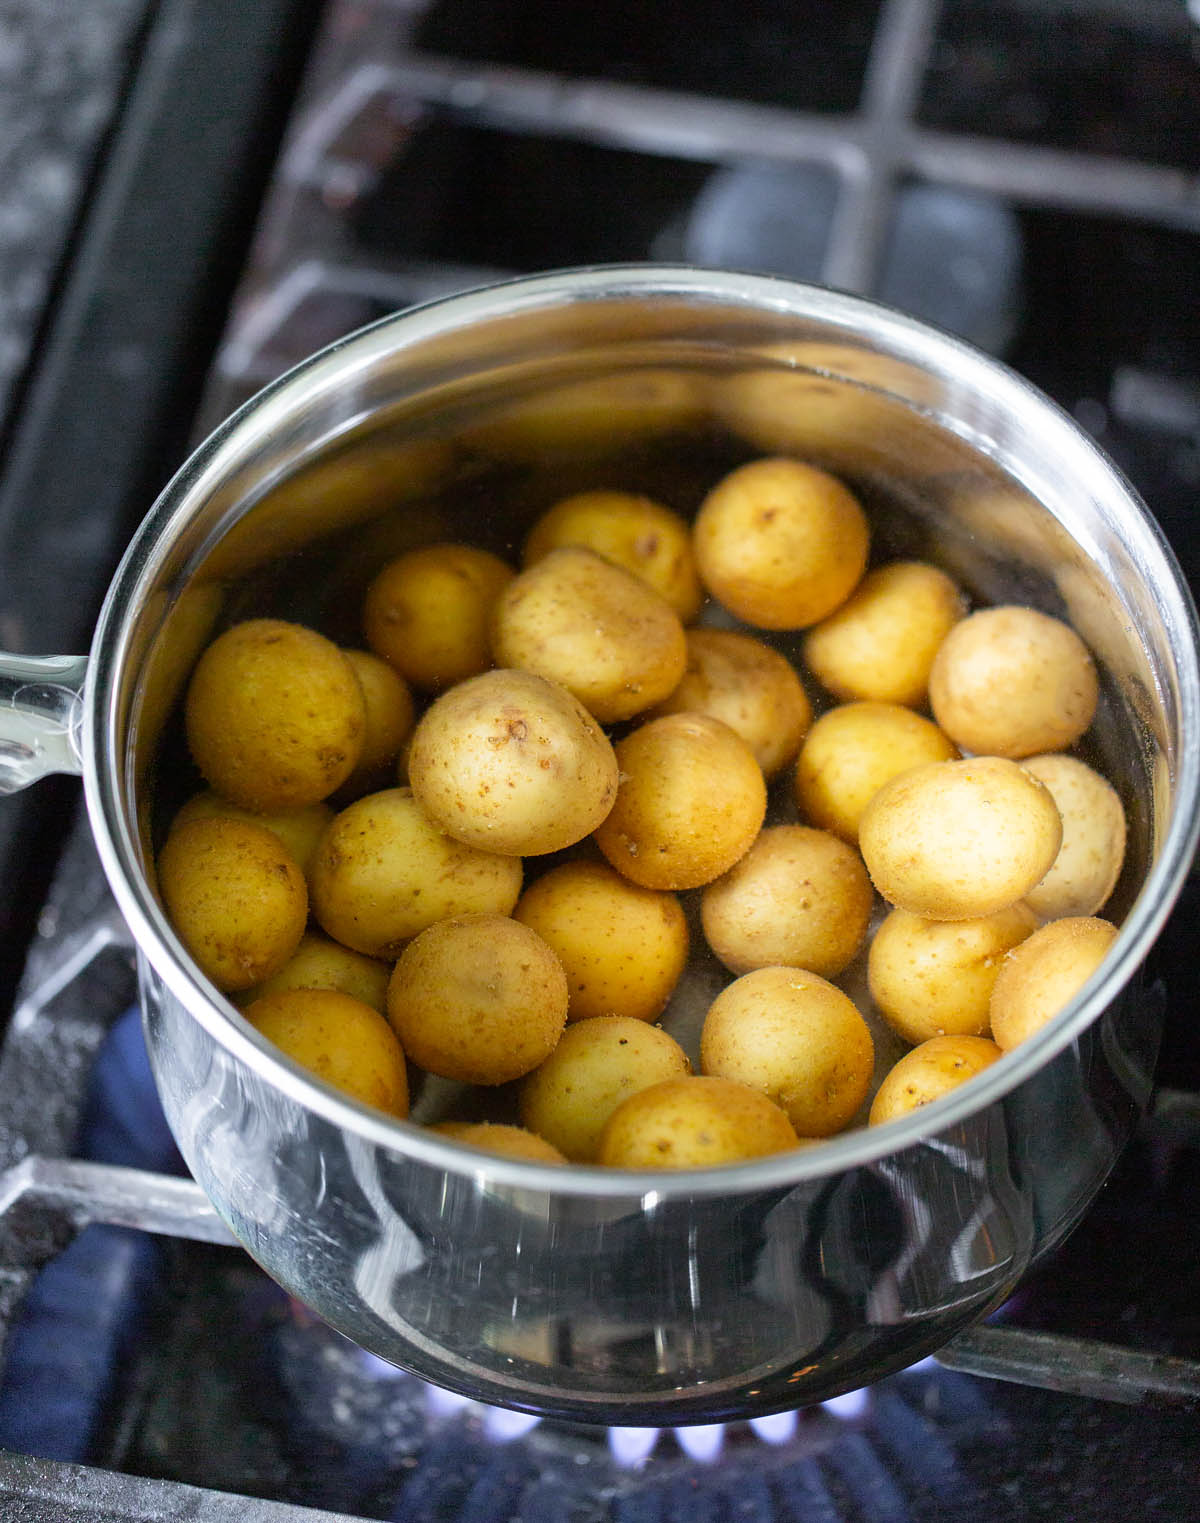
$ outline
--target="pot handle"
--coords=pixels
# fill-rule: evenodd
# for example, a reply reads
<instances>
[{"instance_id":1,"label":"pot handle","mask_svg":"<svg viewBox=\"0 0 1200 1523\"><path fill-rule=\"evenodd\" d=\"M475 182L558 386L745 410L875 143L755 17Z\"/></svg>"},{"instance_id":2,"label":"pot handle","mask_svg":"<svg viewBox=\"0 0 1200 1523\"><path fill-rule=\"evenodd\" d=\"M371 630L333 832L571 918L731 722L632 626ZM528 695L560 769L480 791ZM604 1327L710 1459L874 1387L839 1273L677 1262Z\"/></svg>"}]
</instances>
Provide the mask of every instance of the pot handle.
<instances>
[{"instance_id":1,"label":"pot handle","mask_svg":"<svg viewBox=\"0 0 1200 1523\"><path fill-rule=\"evenodd\" d=\"M80 774L83 768L80 735L82 716L82 689L88 661L86 656L30 657L0 652L0 794L9 795L52 773Z\"/></svg>"}]
</instances>

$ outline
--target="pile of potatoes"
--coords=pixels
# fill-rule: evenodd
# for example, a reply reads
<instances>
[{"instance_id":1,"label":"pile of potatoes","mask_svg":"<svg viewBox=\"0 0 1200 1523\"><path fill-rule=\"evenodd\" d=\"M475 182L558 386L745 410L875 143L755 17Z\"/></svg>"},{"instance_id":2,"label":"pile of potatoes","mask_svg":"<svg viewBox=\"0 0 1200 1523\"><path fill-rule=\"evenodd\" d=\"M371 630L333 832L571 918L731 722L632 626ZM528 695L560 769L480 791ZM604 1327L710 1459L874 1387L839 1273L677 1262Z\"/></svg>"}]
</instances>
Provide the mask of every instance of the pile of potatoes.
<instances>
[{"instance_id":1,"label":"pile of potatoes","mask_svg":"<svg viewBox=\"0 0 1200 1523\"><path fill-rule=\"evenodd\" d=\"M314 628L257 617L226 628L201 655L185 694L188 749L206 785L172 820L155 864L162 900L177 934L202 972L293 1060L359 1101L404 1119L414 1076L455 1086L457 1119L429 1123L454 1141L546 1162L677 1169L737 1162L894 1119L961 1084L1046 1023L1098 968L1117 931L1100 916L1123 866L1126 818L1114 788L1073 750L1091 725L1099 693L1093 658L1071 627L1028 606L975 609L943 570L915 560L869 565L869 521L854 493L826 471L783 457L753 460L715 482L690 523L664 504L621 490L588 490L555 503L531 528L518 569L479 546L442 543L403 553L377 571L360 610L364 649L344 649ZM700 962L725 973L696 1033L677 1031L671 1000Z\"/></svg>"}]
</instances>

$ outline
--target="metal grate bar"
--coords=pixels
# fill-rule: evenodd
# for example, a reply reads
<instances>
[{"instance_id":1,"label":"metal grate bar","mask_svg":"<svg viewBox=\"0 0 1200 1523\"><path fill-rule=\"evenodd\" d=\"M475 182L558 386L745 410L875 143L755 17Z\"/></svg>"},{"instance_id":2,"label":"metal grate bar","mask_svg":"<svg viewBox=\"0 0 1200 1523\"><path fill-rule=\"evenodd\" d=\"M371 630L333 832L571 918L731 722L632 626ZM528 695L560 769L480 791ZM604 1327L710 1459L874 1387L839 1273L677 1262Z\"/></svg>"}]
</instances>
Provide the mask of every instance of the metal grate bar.
<instances>
[{"instance_id":1,"label":"metal grate bar","mask_svg":"<svg viewBox=\"0 0 1200 1523\"><path fill-rule=\"evenodd\" d=\"M935 1355L939 1363L953 1370L1058 1392L1135 1405L1200 1407L1200 1362L1139 1352L1096 1341L1006 1327L979 1326L959 1335Z\"/></svg>"},{"instance_id":2,"label":"metal grate bar","mask_svg":"<svg viewBox=\"0 0 1200 1523\"><path fill-rule=\"evenodd\" d=\"M878 127L865 116L822 115L459 61L411 53L388 65L371 66L368 79L356 75L352 85L359 102L390 98L448 110L500 128L565 137L660 155L718 162L742 159L825 164L847 178L862 174L875 151ZM888 149L893 170L1033 204L1112 214L1200 231L1200 176L1181 169L1135 160L937 131L898 121L890 125ZM338 162L334 144L327 142L322 153L311 142L300 164L318 187L323 166ZM330 122L343 119L327 105Z\"/></svg>"}]
</instances>

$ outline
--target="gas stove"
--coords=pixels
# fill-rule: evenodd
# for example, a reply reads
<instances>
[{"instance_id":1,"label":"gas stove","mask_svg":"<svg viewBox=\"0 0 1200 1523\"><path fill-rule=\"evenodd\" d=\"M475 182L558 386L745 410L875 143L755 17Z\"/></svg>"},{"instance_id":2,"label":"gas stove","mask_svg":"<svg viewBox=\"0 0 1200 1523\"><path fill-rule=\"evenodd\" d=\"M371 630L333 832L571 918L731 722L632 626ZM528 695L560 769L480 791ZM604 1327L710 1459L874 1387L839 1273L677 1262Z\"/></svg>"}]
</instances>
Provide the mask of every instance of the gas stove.
<instances>
[{"instance_id":1,"label":"gas stove","mask_svg":"<svg viewBox=\"0 0 1200 1523\"><path fill-rule=\"evenodd\" d=\"M1200 35L1181 2L1110 0L833 0L815 16L786 3L568 7L548 0L335 0L319 11L274 0L251 19L204 0L163 0L147 18L134 77L0 479L0 611L15 649L80 647L125 537L183 447L293 362L382 313L513 273L606 260L673 260L772 271L880 296L1001 356L1072 412L1135 482L1200 588L1200 307ZM1200 1430L1200 1048L1187 1009L1200 881L1194 876L1152 956L1151 978L1169 1013L1156 1090L1143 1126L1083 1224L995 1316L919 1366L819 1407L735 1424L660 1430L557 1424L453 1396L365 1355L288 1298L233 1243L179 1162L145 1065L129 936L110 899L72 785L12 807L0 843L14 890L4 946L11 1004L0 1069L0 1499L21 1523L171 1519L644 1520L918 1522L968 1510L977 1517L1199 1518ZM185 133L179 111L207 124L209 139ZM96 443L106 403L118 437Z\"/></svg>"}]
</instances>

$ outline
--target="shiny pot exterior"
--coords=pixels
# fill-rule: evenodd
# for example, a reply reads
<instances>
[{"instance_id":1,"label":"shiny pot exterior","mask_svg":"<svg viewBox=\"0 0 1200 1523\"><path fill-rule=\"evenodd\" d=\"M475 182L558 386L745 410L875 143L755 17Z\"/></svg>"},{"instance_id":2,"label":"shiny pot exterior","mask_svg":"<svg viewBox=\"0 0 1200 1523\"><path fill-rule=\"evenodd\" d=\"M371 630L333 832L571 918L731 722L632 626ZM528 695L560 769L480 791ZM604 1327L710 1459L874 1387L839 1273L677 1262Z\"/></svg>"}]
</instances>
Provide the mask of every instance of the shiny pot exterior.
<instances>
[{"instance_id":1,"label":"shiny pot exterior","mask_svg":"<svg viewBox=\"0 0 1200 1523\"><path fill-rule=\"evenodd\" d=\"M197 451L150 514L112 584L84 681L80 751L96 838L117 898L139 944L147 1038L164 1105L188 1165L230 1227L273 1278L366 1349L467 1394L547 1414L646 1424L730 1418L823 1399L916 1360L1003 1301L1031 1262L1068 1231L1106 1177L1147 1097L1162 1018L1138 971L1186 873L1196 838L1199 694L1194 610L1168 549L1128 487L1074 425L1016 376L956 341L868 302L766 278L653 266L565 272L478 291L389 319L312 360L256 398ZM491 1157L356 1105L302 1072L266 1043L195 970L164 918L151 884L155 813L170 790L172 714L192 659L250 585L269 588L281 555L302 568L297 587L360 586L365 566L421 540L468 536L516 554L539 471L569 485L581 460L713 447L795 453L837 469L866 494L882 552L935 557L984 601L1029 601L1070 618L1095 651L1105 682L1095 746L1130 816L1130 863L1112 904L1123 931L1103 971L1049 1027L955 1094L904 1120L742 1166L687 1174L561 1169Z\"/></svg>"}]
</instances>

